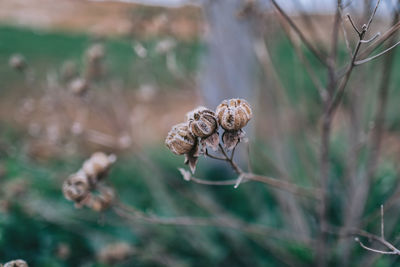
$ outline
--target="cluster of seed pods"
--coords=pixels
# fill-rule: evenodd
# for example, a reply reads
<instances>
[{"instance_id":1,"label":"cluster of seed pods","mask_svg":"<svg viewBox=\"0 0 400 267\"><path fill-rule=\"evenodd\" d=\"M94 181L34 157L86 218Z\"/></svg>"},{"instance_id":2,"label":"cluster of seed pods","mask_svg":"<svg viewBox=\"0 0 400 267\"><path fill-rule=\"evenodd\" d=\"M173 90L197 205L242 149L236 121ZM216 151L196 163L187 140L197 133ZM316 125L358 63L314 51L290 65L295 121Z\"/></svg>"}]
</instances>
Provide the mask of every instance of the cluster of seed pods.
<instances>
[{"instance_id":1,"label":"cluster of seed pods","mask_svg":"<svg viewBox=\"0 0 400 267\"><path fill-rule=\"evenodd\" d=\"M104 178L112 164L116 161L116 155L107 155L102 152L96 152L88 159L83 163L82 168L75 173L69 176L64 182L62 188L63 193L66 199L75 202L77 207L81 207L85 205L97 211L103 210L109 207L114 198L114 193L112 189L106 186L99 184ZM98 194L93 194L94 190L98 192Z\"/></svg>"},{"instance_id":2,"label":"cluster of seed pods","mask_svg":"<svg viewBox=\"0 0 400 267\"><path fill-rule=\"evenodd\" d=\"M222 101L218 106L215 112L205 107L199 107L186 114L186 122L175 125L169 132L165 141L166 146L175 154L180 155L185 155L185 163L189 165L193 173L194 172L199 154L205 152L207 147L217 150L220 143L218 131L220 125L224 131L222 138L223 145L228 149L233 149L244 135L242 128L246 126L249 121L252 117L252 111L248 102L242 99L231 99Z\"/></svg>"}]
</instances>

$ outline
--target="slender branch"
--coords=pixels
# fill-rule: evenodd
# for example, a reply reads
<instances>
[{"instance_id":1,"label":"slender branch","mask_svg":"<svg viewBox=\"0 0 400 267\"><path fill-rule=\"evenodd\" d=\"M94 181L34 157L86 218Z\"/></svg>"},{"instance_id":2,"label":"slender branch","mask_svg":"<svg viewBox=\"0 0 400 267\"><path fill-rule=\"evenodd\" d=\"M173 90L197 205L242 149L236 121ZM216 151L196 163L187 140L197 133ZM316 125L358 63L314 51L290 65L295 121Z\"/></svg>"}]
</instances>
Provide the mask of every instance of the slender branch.
<instances>
[{"instance_id":1,"label":"slender branch","mask_svg":"<svg viewBox=\"0 0 400 267\"><path fill-rule=\"evenodd\" d=\"M346 14L347 17L350 22L350 23L355 31L356 31L359 36L361 35L360 29L359 31L357 27L356 27L354 22L350 15L351 14Z\"/></svg>"},{"instance_id":2,"label":"slender branch","mask_svg":"<svg viewBox=\"0 0 400 267\"><path fill-rule=\"evenodd\" d=\"M251 173L244 173L244 178L247 179L264 183L274 187L277 188L290 192L297 195L302 195L319 199L321 198L321 191L318 189L312 189L299 186L283 180L280 180L273 178L265 176L258 175Z\"/></svg>"},{"instance_id":3,"label":"slender branch","mask_svg":"<svg viewBox=\"0 0 400 267\"><path fill-rule=\"evenodd\" d=\"M398 249L392 244L379 236L373 234L363 230L351 228L347 228L337 231L336 232L335 227L331 226L328 230L327 228L327 233L344 237L351 236L356 236L355 241L360 243L361 246L366 249L370 251L371 251L384 254L396 254L400 255L400 250ZM364 237L368 239L376 242L384 246L390 250L390 252L373 249L366 246L362 243L362 246L361 243L358 237Z\"/></svg>"},{"instance_id":4,"label":"slender branch","mask_svg":"<svg viewBox=\"0 0 400 267\"><path fill-rule=\"evenodd\" d=\"M369 28L372 22L373 18L374 18L379 5L381 0L378 0L372 13L368 22L366 26L366 30L365 28L366 32Z\"/></svg>"},{"instance_id":5,"label":"slender branch","mask_svg":"<svg viewBox=\"0 0 400 267\"><path fill-rule=\"evenodd\" d=\"M267 235L281 238L283 237L290 238L290 234L281 231L261 224L250 224L234 218L230 217L229 218L223 217L208 218L204 217L163 217L147 214L133 207L124 204L120 202L116 202L112 207L112 210L119 216L129 221L141 220L147 223L154 224L176 226L207 226L216 227L224 229L232 229L241 231L247 233L261 235Z\"/></svg>"},{"instance_id":6,"label":"slender branch","mask_svg":"<svg viewBox=\"0 0 400 267\"><path fill-rule=\"evenodd\" d=\"M400 21L398 21L388 30L378 39L369 46L359 53L359 56L362 57L366 57L376 50L381 45L388 39L394 35L400 27Z\"/></svg>"},{"instance_id":7,"label":"slender branch","mask_svg":"<svg viewBox=\"0 0 400 267\"><path fill-rule=\"evenodd\" d=\"M397 254L397 252L395 251L384 251L375 249L368 247L361 242L358 238L355 238L355 241L359 243L361 247L365 249L376 253L383 254Z\"/></svg>"},{"instance_id":8,"label":"slender branch","mask_svg":"<svg viewBox=\"0 0 400 267\"><path fill-rule=\"evenodd\" d=\"M379 237L371 234L367 234L369 238L379 242L383 245L390 249L392 251L384 251L371 248L365 245L357 238L354 240L359 243L361 247L365 249L376 253L385 254L399 254L400 256L400 251L393 245L384 239L384 212L383 205L381 205L381 236Z\"/></svg>"},{"instance_id":9,"label":"slender branch","mask_svg":"<svg viewBox=\"0 0 400 267\"><path fill-rule=\"evenodd\" d=\"M384 239L384 212L383 205L381 205L380 209L381 207L381 238Z\"/></svg>"},{"instance_id":10,"label":"slender branch","mask_svg":"<svg viewBox=\"0 0 400 267\"><path fill-rule=\"evenodd\" d=\"M208 185L217 185L224 186L231 185L235 185L237 181L237 179L225 180L218 181L206 180L200 179L192 176L189 180L199 184Z\"/></svg>"},{"instance_id":11,"label":"slender branch","mask_svg":"<svg viewBox=\"0 0 400 267\"><path fill-rule=\"evenodd\" d=\"M380 32L377 32L374 36L367 40L363 40L360 42L365 43L369 43L373 41L379 37L380 36Z\"/></svg>"},{"instance_id":12,"label":"slender branch","mask_svg":"<svg viewBox=\"0 0 400 267\"><path fill-rule=\"evenodd\" d=\"M225 150L221 144L219 144L219 147L221 152L224 156L228 162L232 167L236 173L240 175L241 174L243 173L243 170L234 162L232 158L230 158Z\"/></svg>"},{"instance_id":13,"label":"slender branch","mask_svg":"<svg viewBox=\"0 0 400 267\"><path fill-rule=\"evenodd\" d=\"M297 34L306 46L322 64L326 66L328 65L322 54L317 50L314 47L307 39L304 35L302 31L300 30L289 16L280 6L275 0L271 0L271 1L273 5L277 10L284 18Z\"/></svg>"},{"instance_id":14,"label":"slender branch","mask_svg":"<svg viewBox=\"0 0 400 267\"><path fill-rule=\"evenodd\" d=\"M209 154L208 150L206 148L205 153L205 155L209 157L210 158L218 160L224 160L225 162L226 158L219 157L214 155Z\"/></svg>"},{"instance_id":15,"label":"slender branch","mask_svg":"<svg viewBox=\"0 0 400 267\"><path fill-rule=\"evenodd\" d=\"M351 59L352 55L352 51L350 47L350 45L347 34L346 29L345 29L343 20L342 18L340 23L343 34L344 40L345 40L346 48ZM340 16L343 17L342 10L342 9L343 8L339 7Z\"/></svg>"},{"instance_id":16,"label":"slender branch","mask_svg":"<svg viewBox=\"0 0 400 267\"><path fill-rule=\"evenodd\" d=\"M379 57L385 54L393 49L400 44L400 41L396 43L390 47L379 53L378 54L368 58L362 60L356 61L355 60L354 65L360 65L366 63Z\"/></svg>"}]
</instances>

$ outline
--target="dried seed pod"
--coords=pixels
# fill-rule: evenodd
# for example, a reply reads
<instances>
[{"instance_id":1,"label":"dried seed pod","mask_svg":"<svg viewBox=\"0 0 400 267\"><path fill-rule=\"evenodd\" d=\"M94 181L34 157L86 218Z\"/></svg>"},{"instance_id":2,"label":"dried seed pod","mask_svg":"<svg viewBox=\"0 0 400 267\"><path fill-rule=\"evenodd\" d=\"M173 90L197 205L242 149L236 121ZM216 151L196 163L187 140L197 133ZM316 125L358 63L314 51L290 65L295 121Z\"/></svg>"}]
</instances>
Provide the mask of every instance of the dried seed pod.
<instances>
[{"instance_id":1,"label":"dried seed pod","mask_svg":"<svg viewBox=\"0 0 400 267\"><path fill-rule=\"evenodd\" d=\"M190 132L195 136L200 137L202 138L207 137L215 133L218 127L218 123L214 112L211 110L204 107L199 107L194 110L188 113L187 116L188 124Z\"/></svg>"},{"instance_id":2,"label":"dried seed pod","mask_svg":"<svg viewBox=\"0 0 400 267\"><path fill-rule=\"evenodd\" d=\"M95 61L104 58L105 54L105 50L104 46L100 43L96 43L96 44L91 45L86 52L88 60L91 61Z\"/></svg>"},{"instance_id":3,"label":"dried seed pod","mask_svg":"<svg viewBox=\"0 0 400 267\"><path fill-rule=\"evenodd\" d=\"M94 210L95 211L100 212L98 211L103 211L110 207L113 201L115 196L115 192L112 188L103 186L104 187L99 188L99 195L92 196L90 200L88 201L87 206Z\"/></svg>"},{"instance_id":4,"label":"dried seed pod","mask_svg":"<svg viewBox=\"0 0 400 267\"><path fill-rule=\"evenodd\" d=\"M99 254L98 255L99 261L106 264L115 264L125 260L132 256L135 252L134 248L130 245L128 243L120 242L121 243L116 243L109 245L101 250Z\"/></svg>"},{"instance_id":5,"label":"dried seed pod","mask_svg":"<svg viewBox=\"0 0 400 267\"><path fill-rule=\"evenodd\" d=\"M71 175L63 184L62 189L64 195L67 200L73 201L79 204L83 202L86 198L87 199L90 193L90 186L89 181L87 175L81 170L76 173Z\"/></svg>"},{"instance_id":6,"label":"dried seed pod","mask_svg":"<svg viewBox=\"0 0 400 267\"><path fill-rule=\"evenodd\" d=\"M28 265L24 260L18 259L19 260L14 260L6 263L5 262L4 267L28 267Z\"/></svg>"},{"instance_id":7,"label":"dried seed pod","mask_svg":"<svg viewBox=\"0 0 400 267\"><path fill-rule=\"evenodd\" d=\"M90 86L88 81L86 79L82 78L75 78L69 83L68 88L71 93L77 96L82 96L88 91L89 87Z\"/></svg>"},{"instance_id":8,"label":"dried seed pod","mask_svg":"<svg viewBox=\"0 0 400 267\"><path fill-rule=\"evenodd\" d=\"M10 67L18 71L23 71L26 69L27 65L26 61L23 55L19 54L15 54L10 57L9 62Z\"/></svg>"},{"instance_id":9,"label":"dried seed pod","mask_svg":"<svg viewBox=\"0 0 400 267\"><path fill-rule=\"evenodd\" d=\"M97 152L93 154L92 154L90 158L83 163L82 169L83 171L87 176L92 184L96 184L104 175L108 170L112 164L116 161L116 156L112 154L110 155L106 155L105 153L101 152Z\"/></svg>"},{"instance_id":10,"label":"dried seed pod","mask_svg":"<svg viewBox=\"0 0 400 267\"><path fill-rule=\"evenodd\" d=\"M245 100L241 99L232 99L228 100L225 100L217 107L216 112L219 124L227 131L236 131L242 129L248 122L252 117L252 111L249 104Z\"/></svg>"},{"instance_id":11,"label":"dried seed pod","mask_svg":"<svg viewBox=\"0 0 400 267\"><path fill-rule=\"evenodd\" d=\"M188 125L187 123L181 123L172 127L172 128L168 134L166 139L165 142L166 146L175 154L177 155L181 155L189 153L197 143L196 139L193 135L189 130Z\"/></svg>"}]
</instances>

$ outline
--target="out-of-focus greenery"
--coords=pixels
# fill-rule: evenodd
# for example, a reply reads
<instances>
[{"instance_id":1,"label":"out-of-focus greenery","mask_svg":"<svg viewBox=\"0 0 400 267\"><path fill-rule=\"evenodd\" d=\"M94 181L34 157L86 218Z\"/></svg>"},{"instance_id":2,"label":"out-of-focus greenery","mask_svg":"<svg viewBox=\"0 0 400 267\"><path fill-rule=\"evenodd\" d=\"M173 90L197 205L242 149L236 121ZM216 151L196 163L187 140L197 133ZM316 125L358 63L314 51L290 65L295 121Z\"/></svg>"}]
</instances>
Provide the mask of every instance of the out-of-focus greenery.
<instances>
[{"instance_id":1,"label":"out-of-focus greenery","mask_svg":"<svg viewBox=\"0 0 400 267\"><path fill-rule=\"evenodd\" d=\"M37 81L43 81L49 71L59 70L64 62L68 60L75 62L81 70L84 64L84 53L90 44L98 40L104 43L106 51L106 61L107 75L119 81L123 81L124 87L128 89L137 88L140 84L155 83L162 89L171 89L182 86L189 79L194 77L197 68L199 55L203 49L202 44L196 40L190 41L178 41L174 51L179 69L182 73L177 77L170 74L167 69L166 54L155 51L158 43L166 39L162 37L143 40L137 40L133 37L93 38L83 34L38 31L20 28L0 26L0 72L5 79L0 79L0 87L2 91L15 88L22 77L10 68L7 63L11 54L20 53L26 58L29 67L34 73ZM146 58L139 58L132 47L138 42L147 50Z\"/></svg>"}]
</instances>

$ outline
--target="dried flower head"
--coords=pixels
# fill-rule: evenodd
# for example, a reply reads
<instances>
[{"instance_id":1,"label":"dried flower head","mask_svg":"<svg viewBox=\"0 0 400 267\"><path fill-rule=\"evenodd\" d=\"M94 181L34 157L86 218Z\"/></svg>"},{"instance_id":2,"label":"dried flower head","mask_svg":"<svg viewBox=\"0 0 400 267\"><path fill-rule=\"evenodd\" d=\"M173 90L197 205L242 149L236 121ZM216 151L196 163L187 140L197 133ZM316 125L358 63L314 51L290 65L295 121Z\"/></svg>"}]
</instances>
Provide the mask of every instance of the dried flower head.
<instances>
[{"instance_id":1,"label":"dried flower head","mask_svg":"<svg viewBox=\"0 0 400 267\"><path fill-rule=\"evenodd\" d=\"M100 212L98 211L103 211L109 208L114 200L115 196L115 193L113 189L109 187L103 186L99 189L99 194L97 195L92 195L87 204L86 205L95 211Z\"/></svg>"},{"instance_id":2,"label":"dried flower head","mask_svg":"<svg viewBox=\"0 0 400 267\"><path fill-rule=\"evenodd\" d=\"M172 127L172 128L168 134L166 139L165 142L166 146L175 154L177 155L181 155L189 153L193 148L196 144L196 139L190 131L187 123L181 123Z\"/></svg>"},{"instance_id":3,"label":"dried flower head","mask_svg":"<svg viewBox=\"0 0 400 267\"><path fill-rule=\"evenodd\" d=\"M100 262L107 264L114 264L123 261L127 259L133 255L135 251L133 247L129 244L124 242L119 242L121 243L116 243L109 245L101 250L99 254L98 255Z\"/></svg>"},{"instance_id":4,"label":"dried flower head","mask_svg":"<svg viewBox=\"0 0 400 267\"><path fill-rule=\"evenodd\" d=\"M71 93L75 95L80 96L84 95L88 90L90 85L89 86L89 82L86 79L77 77L79 78L77 78L74 79L69 83L68 88Z\"/></svg>"},{"instance_id":5,"label":"dried flower head","mask_svg":"<svg viewBox=\"0 0 400 267\"><path fill-rule=\"evenodd\" d=\"M97 152L93 154L92 154L90 158L83 163L82 169L83 171L90 180L91 184L95 184L104 177L104 176L110 167L116 160L116 156L112 154L110 155L106 155L105 153L101 152Z\"/></svg>"},{"instance_id":6,"label":"dried flower head","mask_svg":"<svg viewBox=\"0 0 400 267\"><path fill-rule=\"evenodd\" d=\"M83 202L87 199L90 193L90 186L89 181L87 175L81 170L76 173L71 175L63 184L62 189L64 195L67 200L73 201L79 204Z\"/></svg>"},{"instance_id":7,"label":"dried flower head","mask_svg":"<svg viewBox=\"0 0 400 267\"><path fill-rule=\"evenodd\" d=\"M203 107L199 107L194 110L188 113L187 116L188 124L190 132L195 136L203 138L203 137L207 137L211 135L216 132L218 127L218 123L214 112L211 110L207 108Z\"/></svg>"},{"instance_id":8,"label":"dried flower head","mask_svg":"<svg viewBox=\"0 0 400 267\"><path fill-rule=\"evenodd\" d=\"M228 131L236 131L241 129L246 126L248 122L252 117L252 111L249 104L243 99L228 99L230 100L225 100L217 107L216 112L218 121L223 128Z\"/></svg>"},{"instance_id":9,"label":"dried flower head","mask_svg":"<svg viewBox=\"0 0 400 267\"><path fill-rule=\"evenodd\" d=\"M6 263L5 262L4 267L28 267L28 265L24 260L18 259L19 260L14 260Z\"/></svg>"},{"instance_id":10,"label":"dried flower head","mask_svg":"<svg viewBox=\"0 0 400 267\"><path fill-rule=\"evenodd\" d=\"M99 43L96 43L89 47L87 51L86 50L88 60L90 61L94 61L99 60L103 58L104 58L105 54L105 49L103 45Z\"/></svg>"}]
</instances>

